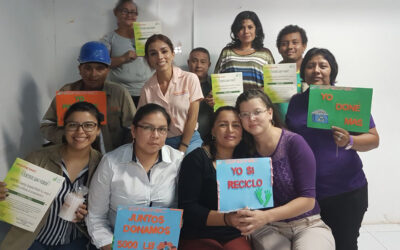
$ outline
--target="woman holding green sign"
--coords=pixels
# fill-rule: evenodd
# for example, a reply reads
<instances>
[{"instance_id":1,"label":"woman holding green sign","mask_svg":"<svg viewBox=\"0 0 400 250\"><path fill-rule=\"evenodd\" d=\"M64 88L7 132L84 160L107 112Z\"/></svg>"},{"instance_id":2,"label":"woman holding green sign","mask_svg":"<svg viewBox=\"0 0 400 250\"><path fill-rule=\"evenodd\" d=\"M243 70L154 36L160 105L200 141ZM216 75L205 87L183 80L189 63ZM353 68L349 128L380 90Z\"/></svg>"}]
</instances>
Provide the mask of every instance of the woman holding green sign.
<instances>
[{"instance_id":1,"label":"woman holding green sign","mask_svg":"<svg viewBox=\"0 0 400 250\"><path fill-rule=\"evenodd\" d=\"M315 199L315 179L316 167L313 153L303 138L299 135L282 128L282 124L269 97L260 90L251 89L241 94L236 101L236 107L240 112L239 114L244 131L244 139L249 147L250 157L270 157L272 162L273 176L273 191L274 207L266 210L255 210L243 209L236 212L241 218L233 224L244 235L251 235L253 246L255 250L269 249L292 250L290 249L303 250L315 249L322 250L332 250L336 248L330 228L321 220L319 207Z\"/></svg>"},{"instance_id":2,"label":"woman holding green sign","mask_svg":"<svg viewBox=\"0 0 400 250\"><path fill-rule=\"evenodd\" d=\"M216 160L238 158L238 152L234 152L236 147L242 139L242 128L237 111L232 107L226 106L218 109L213 117L211 134L202 147L196 149L187 155L183 160L179 176L178 191L178 207L184 209L183 219L184 223L181 233L181 238L179 249L186 250L213 250L217 249L234 250L251 250L250 244L232 224L237 218L236 213L224 213L218 212L218 198L216 170Z\"/></svg>"},{"instance_id":3,"label":"woman holding green sign","mask_svg":"<svg viewBox=\"0 0 400 250\"><path fill-rule=\"evenodd\" d=\"M1 244L0 249L17 250L26 249L33 250L52 249L56 250L61 249L87 249L86 247L90 241L85 228L84 219L88 212L85 204L82 204L75 213L75 219L72 221L63 220L58 216L67 196L71 192L76 192L80 186L88 186L92 176L101 158L101 154L91 147L92 144L100 133L100 123L103 121L104 117L93 104L86 102L78 102L70 106L64 116L64 139L65 143L44 148L32 153L25 160L64 177L65 179L60 190L39 224L34 232L29 231L13 226ZM0 193L6 190L0 188ZM0 186L5 185L0 181Z\"/></svg>"},{"instance_id":4,"label":"woman holding green sign","mask_svg":"<svg viewBox=\"0 0 400 250\"><path fill-rule=\"evenodd\" d=\"M132 97L135 104L137 107L141 90L144 84L151 76L152 72L144 58L145 57L137 56L136 51L135 39L133 25L138 16L138 11L137 4L132 1L134 0L119 0L114 8L113 12L117 20L117 29L105 35L101 40L107 47L110 53L111 61L111 70L108 76L109 80L120 84L127 89Z\"/></svg>"},{"instance_id":5,"label":"woman holding green sign","mask_svg":"<svg viewBox=\"0 0 400 250\"><path fill-rule=\"evenodd\" d=\"M341 128L332 126L332 130L315 129L307 127L307 118L309 98L309 89L306 92L293 96L289 104L288 111L286 117L286 123L291 130L303 136L311 148L316 158L317 172L316 186L317 198L321 208L321 218L331 227L336 243L337 250L350 250L357 249L357 240L364 214L368 206L368 200L367 181L362 168L363 165L357 151L368 151L377 147L379 143L379 136L371 115L370 122L370 128L368 133L351 133ZM338 71L338 67L335 57L328 49L314 48L307 52L301 65L300 76L310 85L334 85Z\"/></svg>"}]
</instances>

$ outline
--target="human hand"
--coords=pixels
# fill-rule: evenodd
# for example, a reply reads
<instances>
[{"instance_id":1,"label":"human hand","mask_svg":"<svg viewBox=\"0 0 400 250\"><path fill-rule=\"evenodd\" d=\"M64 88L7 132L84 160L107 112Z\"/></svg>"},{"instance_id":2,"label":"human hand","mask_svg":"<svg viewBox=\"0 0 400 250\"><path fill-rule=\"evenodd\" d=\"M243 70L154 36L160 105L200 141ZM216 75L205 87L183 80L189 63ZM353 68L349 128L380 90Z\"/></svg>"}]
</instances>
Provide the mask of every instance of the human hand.
<instances>
[{"instance_id":1,"label":"human hand","mask_svg":"<svg viewBox=\"0 0 400 250\"><path fill-rule=\"evenodd\" d=\"M135 51L131 50L127 51L127 52L123 54L124 60L126 62L128 62L136 59L137 57L137 55Z\"/></svg>"},{"instance_id":2,"label":"human hand","mask_svg":"<svg viewBox=\"0 0 400 250\"><path fill-rule=\"evenodd\" d=\"M77 210L76 209L75 215L76 215L74 220L72 222L76 223L79 222L83 221L88 212L87 209L87 208L86 204L81 204Z\"/></svg>"},{"instance_id":3,"label":"human hand","mask_svg":"<svg viewBox=\"0 0 400 250\"><path fill-rule=\"evenodd\" d=\"M211 107L213 108L215 104L212 93L211 91L204 99L204 100L206 103L207 104Z\"/></svg>"},{"instance_id":4,"label":"human hand","mask_svg":"<svg viewBox=\"0 0 400 250\"><path fill-rule=\"evenodd\" d=\"M111 250L112 248L111 249L111 244L101 247L101 250Z\"/></svg>"},{"instance_id":5,"label":"human hand","mask_svg":"<svg viewBox=\"0 0 400 250\"><path fill-rule=\"evenodd\" d=\"M333 138L338 147L345 147L350 141L350 135L348 131L339 127L333 126L332 125Z\"/></svg>"},{"instance_id":6,"label":"human hand","mask_svg":"<svg viewBox=\"0 0 400 250\"><path fill-rule=\"evenodd\" d=\"M6 187L6 183L4 182L0 182L0 201L6 200L5 199L8 195L8 189Z\"/></svg>"},{"instance_id":7,"label":"human hand","mask_svg":"<svg viewBox=\"0 0 400 250\"><path fill-rule=\"evenodd\" d=\"M239 224L236 228L241 231L241 234L245 236L249 235L255 231L271 221L268 215L268 211L256 210L250 210L247 208L237 211L238 216L240 216L239 220Z\"/></svg>"}]
</instances>

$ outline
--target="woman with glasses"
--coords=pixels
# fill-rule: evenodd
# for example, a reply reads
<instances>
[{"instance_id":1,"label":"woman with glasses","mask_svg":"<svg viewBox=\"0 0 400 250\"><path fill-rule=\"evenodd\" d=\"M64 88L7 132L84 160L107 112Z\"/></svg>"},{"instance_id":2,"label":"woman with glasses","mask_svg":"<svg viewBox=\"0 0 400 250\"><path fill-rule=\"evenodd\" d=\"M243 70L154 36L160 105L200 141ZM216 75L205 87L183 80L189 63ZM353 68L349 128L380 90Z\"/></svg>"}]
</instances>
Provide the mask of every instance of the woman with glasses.
<instances>
[{"instance_id":1,"label":"woman with glasses","mask_svg":"<svg viewBox=\"0 0 400 250\"><path fill-rule=\"evenodd\" d=\"M251 249L250 243L245 237L241 236L241 232L232 226L232 221L236 215L235 213L222 213L218 212L218 196L216 176L216 160L238 158L238 152L234 152L236 147L240 142L242 138L242 128L237 111L232 107L226 106L218 109L213 117L211 134L202 147L196 149L187 155L183 160L179 176L178 193L178 204L184 211L183 217L184 221L179 249L186 250L214 250L218 249L233 250L242 250Z\"/></svg>"},{"instance_id":2,"label":"woman with glasses","mask_svg":"<svg viewBox=\"0 0 400 250\"><path fill-rule=\"evenodd\" d=\"M197 122L200 102L203 98L202 91L198 77L193 73L184 71L173 65L173 61L175 54L171 40L167 37L161 34L155 34L148 39L145 45L145 57L150 66L156 70L155 74L148 80L142 90L138 107L142 106L147 103L156 103L164 107L171 116L172 120L171 125L166 144L171 146L183 152L189 153L196 148L201 146L202 140L197 129Z\"/></svg>"},{"instance_id":3,"label":"woman with glasses","mask_svg":"<svg viewBox=\"0 0 400 250\"><path fill-rule=\"evenodd\" d=\"M241 94L238 98L236 104L244 131L244 138L249 146L250 157L271 157L273 170L273 189L274 207L266 210L254 210L244 209L237 212L241 218L237 221L233 221L232 225L240 230L243 235L251 235L254 249L305 249L335 249L335 243L330 229L321 219L319 214L320 210L318 204L315 200L315 188L316 168L314 156L309 146L301 136L284 129L271 101L267 95L259 90L252 89Z\"/></svg>"},{"instance_id":4,"label":"woman with glasses","mask_svg":"<svg viewBox=\"0 0 400 250\"><path fill-rule=\"evenodd\" d=\"M101 158L101 154L97 151L92 149L91 145L100 133L100 123L104 120L104 116L97 109L93 104L85 102L79 102L70 106L64 116L64 131L63 144L46 147L29 155L26 160L36 165L65 177L62 187L50 207L34 232L30 232L17 227L12 227L2 243L0 249L17 250L25 249L34 250L51 249L55 250L68 249L87 249L86 246L90 241L87 235L84 223L84 218L87 214L86 205L82 204L76 212L76 218L71 222L61 219L58 214L64 202L65 196L70 192L77 191L78 187L83 186L88 186L92 176ZM3 198L7 195L6 186L1 182Z\"/></svg>"},{"instance_id":5,"label":"woman with glasses","mask_svg":"<svg viewBox=\"0 0 400 250\"><path fill-rule=\"evenodd\" d=\"M107 47L110 52L111 62L111 70L108 75L109 80L113 82L119 83L127 89L132 97L135 104L137 107L141 90L144 84L151 76L152 72L143 57L137 56L136 51L133 22L135 22L138 16L138 9L136 4L131 0L119 0L116 5L113 11L117 21L117 29L105 35L101 40Z\"/></svg>"},{"instance_id":6,"label":"woman with glasses","mask_svg":"<svg viewBox=\"0 0 400 250\"><path fill-rule=\"evenodd\" d=\"M138 109L134 118L131 130L134 142L124 145L105 155L100 163L91 183L89 191L89 214L87 220L88 231L96 247L104 250L111 249L116 213L118 205L132 205L153 207L177 207L176 184L180 164L183 157L182 153L165 144L171 118L164 108L156 104L147 104Z\"/></svg>"}]
</instances>

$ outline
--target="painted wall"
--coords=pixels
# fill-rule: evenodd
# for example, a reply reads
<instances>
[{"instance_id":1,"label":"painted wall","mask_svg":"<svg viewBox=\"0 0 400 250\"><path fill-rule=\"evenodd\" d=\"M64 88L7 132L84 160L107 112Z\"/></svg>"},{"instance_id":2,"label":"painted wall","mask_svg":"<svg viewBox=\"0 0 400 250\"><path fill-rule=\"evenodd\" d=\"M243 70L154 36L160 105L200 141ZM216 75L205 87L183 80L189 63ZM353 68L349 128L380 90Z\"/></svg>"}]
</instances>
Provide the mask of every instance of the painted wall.
<instances>
[{"instance_id":1,"label":"painted wall","mask_svg":"<svg viewBox=\"0 0 400 250\"><path fill-rule=\"evenodd\" d=\"M395 158L400 152L398 144L400 133L396 125L400 120L397 113L395 100L399 92L397 61L399 54L397 47L400 42L400 5L398 1L384 0L354 1L336 0L319 1L315 0L305 0L300 7L297 1L282 1L268 2L257 0L250 1L240 0L138 0L140 21L161 20L163 32L172 39L174 45L182 48L182 53L176 55L175 64L186 67L186 60L191 47L204 46L210 50L213 63L217 60L220 51L229 41L230 26L237 13L243 10L252 10L257 12L262 22L266 37L264 45L271 49L277 62L281 59L275 46L275 40L279 30L288 24L298 24L307 30L309 40L308 49L316 46L329 48L335 55L339 64L338 84L346 86L374 87L374 93L372 111L381 137L381 144L379 148L361 155L369 182L370 206L363 223L400 222L400 202L397 181L400 177L399 164ZM0 25L2 32L0 43L2 55L0 73L2 80L0 87L0 117L0 179L4 178L15 157L22 157L42 144L42 140L39 131L39 123L57 89L66 83L79 79L77 58L80 46L86 41L99 39L106 33L115 28L115 20L112 11L115 1L105 0L66 0L16 0L14 1L0 1ZM0 239L7 227L1 223L0 228Z\"/></svg>"}]
</instances>

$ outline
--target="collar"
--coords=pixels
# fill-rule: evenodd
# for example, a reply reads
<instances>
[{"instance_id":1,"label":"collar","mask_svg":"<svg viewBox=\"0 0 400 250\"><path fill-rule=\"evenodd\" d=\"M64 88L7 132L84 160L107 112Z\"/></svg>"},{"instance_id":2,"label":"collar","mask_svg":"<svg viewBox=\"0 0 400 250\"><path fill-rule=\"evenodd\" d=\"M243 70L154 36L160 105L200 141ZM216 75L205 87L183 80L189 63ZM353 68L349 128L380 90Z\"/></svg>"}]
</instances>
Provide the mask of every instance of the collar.
<instances>
[{"instance_id":1,"label":"collar","mask_svg":"<svg viewBox=\"0 0 400 250\"><path fill-rule=\"evenodd\" d=\"M103 85L103 88L99 90L95 90L98 91L104 91L108 97L109 96L111 95L110 82L106 80ZM75 83L77 83L76 88L77 86L77 90L82 91L86 91L88 90L83 90L83 83L84 85L83 79L80 79L80 80Z\"/></svg>"},{"instance_id":2,"label":"collar","mask_svg":"<svg viewBox=\"0 0 400 250\"><path fill-rule=\"evenodd\" d=\"M133 147L133 143L129 143L129 147L128 145L125 149L126 150L123 154L119 162L123 164L126 164L132 162L132 161L137 162L136 156L134 153ZM167 163L171 163L172 161L169 152L168 146L165 145L160 149L159 154L159 158L157 162L158 163L163 162Z\"/></svg>"}]
</instances>

